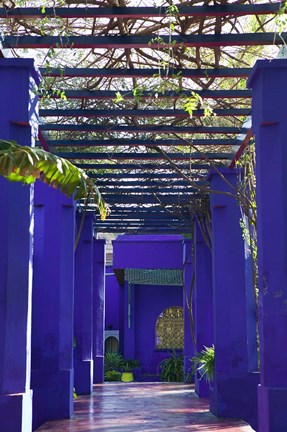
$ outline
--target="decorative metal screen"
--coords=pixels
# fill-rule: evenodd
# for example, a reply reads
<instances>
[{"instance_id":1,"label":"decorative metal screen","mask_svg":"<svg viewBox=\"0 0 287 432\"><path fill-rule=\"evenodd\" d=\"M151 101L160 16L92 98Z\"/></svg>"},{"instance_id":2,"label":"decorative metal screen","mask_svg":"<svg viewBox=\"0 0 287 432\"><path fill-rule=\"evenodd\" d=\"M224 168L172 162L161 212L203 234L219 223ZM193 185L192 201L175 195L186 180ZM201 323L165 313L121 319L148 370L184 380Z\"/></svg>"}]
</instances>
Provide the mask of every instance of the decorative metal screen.
<instances>
[{"instance_id":1,"label":"decorative metal screen","mask_svg":"<svg viewBox=\"0 0 287 432\"><path fill-rule=\"evenodd\" d=\"M184 345L184 332L183 307L172 307L165 310L161 313L157 319L156 324L156 349L183 349Z\"/></svg>"},{"instance_id":2,"label":"decorative metal screen","mask_svg":"<svg viewBox=\"0 0 287 432\"><path fill-rule=\"evenodd\" d=\"M183 286L183 281L182 270L178 269L125 269L125 280L132 284L149 285L179 286Z\"/></svg>"}]
</instances>

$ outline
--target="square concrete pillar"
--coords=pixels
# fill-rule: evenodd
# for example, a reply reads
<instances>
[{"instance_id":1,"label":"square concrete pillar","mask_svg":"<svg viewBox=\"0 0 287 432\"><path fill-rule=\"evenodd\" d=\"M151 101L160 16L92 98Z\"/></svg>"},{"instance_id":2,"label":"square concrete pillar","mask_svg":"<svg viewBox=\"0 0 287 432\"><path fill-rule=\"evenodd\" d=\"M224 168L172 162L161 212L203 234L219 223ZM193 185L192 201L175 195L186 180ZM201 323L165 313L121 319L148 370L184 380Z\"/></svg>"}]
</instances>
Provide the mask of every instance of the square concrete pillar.
<instances>
[{"instance_id":1,"label":"square concrete pillar","mask_svg":"<svg viewBox=\"0 0 287 432\"><path fill-rule=\"evenodd\" d=\"M204 238L201 226L197 221L195 224L195 270L196 280L194 297L195 321L196 352L202 351L206 347L210 347L214 344L213 327L213 301L212 278L212 252L207 243L207 239ZM209 385L203 377L201 380L199 372L195 376L195 385L196 391L199 397L209 397ZM202 221L202 225L204 225L204 221Z\"/></svg>"},{"instance_id":2,"label":"square concrete pillar","mask_svg":"<svg viewBox=\"0 0 287 432\"><path fill-rule=\"evenodd\" d=\"M73 326L74 272L75 220L75 201L62 193L38 181L35 186L35 220L34 253L33 302L32 325L32 386L34 394L33 399L33 426L34 430L45 421L71 417L73 413Z\"/></svg>"},{"instance_id":3,"label":"square concrete pillar","mask_svg":"<svg viewBox=\"0 0 287 432\"><path fill-rule=\"evenodd\" d=\"M256 167L258 226L259 319L260 349L260 385L258 390L259 424L259 432L279 432L287 430L287 349L286 345L287 325L287 274L286 270L287 254L286 242L287 236L287 209L286 205L287 193L287 182L285 162L287 158L286 107L287 85L286 81L287 63L286 59L268 61L257 61L247 84L252 90L252 130L255 135L256 149Z\"/></svg>"},{"instance_id":4,"label":"square concrete pillar","mask_svg":"<svg viewBox=\"0 0 287 432\"><path fill-rule=\"evenodd\" d=\"M76 238L80 235L75 254L75 294L74 298L75 302L74 307L74 384L77 395L91 394L93 387L93 225L94 215L91 213L77 214L77 233Z\"/></svg>"},{"instance_id":5,"label":"square concrete pillar","mask_svg":"<svg viewBox=\"0 0 287 432\"><path fill-rule=\"evenodd\" d=\"M0 421L1 429L6 432L22 432L30 431L32 427L32 394L30 387L31 315L32 275L33 194L33 187L12 183L0 178L1 221L0 228L0 317L1 321L0 332ZM39 82L39 78L34 68L34 61L30 59L0 59L0 121L1 139L16 140L20 145L33 146L37 130L37 103L38 99L35 91Z\"/></svg>"},{"instance_id":6,"label":"square concrete pillar","mask_svg":"<svg viewBox=\"0 0 287 432\"><path fill-rule=\"evenodd\" d=\"M237 170L222 169L220 174L212 171L210 178L211 182L211 189L220 192L211 194L210 202L211 208L212 230L213 289L214 321L215 371L211 401L211 412L220 417L238 417L244 419L256 429L257 425L257 385L260 377L257 372L257 362L254 291L251 283L246 280L245 267L245 256L244 245L240 223L241 212L238 203L235 198L224 193L233 193L237 186ZM250 313L254 323L254 327L250 327ZM254 310L249 309L253 298ZM251 345L254 350L249 350Z\"/></svg>"},{"instance_id":7,"label":"square concrete pillar","mask_svg":"<svg viewBox=\"0 0 287 432\"><path fill-rule=\"evenodd\" d=\"M93 381L95 383L102 383L104 380L104 342L105 320L105 240L100 239L94 240L93 247L93 360L94 364Z\"/></svg>"},{"instance_id":8,"label":"square concrete pillar","mask_svg":"<svg viewBox=\"0 0 287 432\"><path fill-rule=\"evenodd\" d=\"M184 326L184 372L185 380L187 380L190 375L192 371L191 359L195 352L195 348L193 339L194 331L194 292L195 284L192 251L192 240L183 240L183 285L184 283L183 292L183 304ZM190 313L190 309L191 307L191 315Z\"/></svg>"}]
</instances>

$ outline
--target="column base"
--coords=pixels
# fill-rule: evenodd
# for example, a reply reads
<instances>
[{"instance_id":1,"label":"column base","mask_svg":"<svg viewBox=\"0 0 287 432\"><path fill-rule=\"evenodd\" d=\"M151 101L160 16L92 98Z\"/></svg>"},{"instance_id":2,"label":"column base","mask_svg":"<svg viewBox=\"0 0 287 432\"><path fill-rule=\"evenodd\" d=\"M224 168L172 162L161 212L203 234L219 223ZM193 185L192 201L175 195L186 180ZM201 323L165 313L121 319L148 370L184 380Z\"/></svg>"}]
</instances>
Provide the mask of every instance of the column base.
<instances>
[{"instance_id":1,"label":"column base","mask_svg":"<svg viewBox=\"0 0 287 432\"><path fill-rule=\"evenodd\" d=\"M287 430L287 412L286 408L287 404L287 388L271 388L260 385L258 387L258 410L259 432L281 432Z\"/></svg>"},{"instance_id":2,"label":"column base","mask_svg":"<svg viewBox=\"0 0 287 432\"><path fill-rule=\"evenodd\" d=\"M93 361L91 360L82 361L74 358L74 384L75 390L78 395L87 395L92 393L93 389Z\"/></svg>"},{"instance_id":3,"label":"column base","mask_svg":"<svg viewBox=\"0 0 287 432\"><path fill-rule=\"evenodd\" d=\"M194 382L193 373L192 375L192 370L191 359L192 355L184 355L184 368L183 366L184 372L184 382L189 383Z\"/></svg>"},{"instance_id":4,"label":"column base","mask_svg":"<svg viewBox=\"0 0 287 432\"><path fill-rule=\"evenodd\" d=\"M195 390L199 398L209 398L210 390L210 384L203 379L199 379L196 375L195 378Z\"/></svg>"},{"instance_id":5,"label":"column base","mask_svg":"<svg viewBox=\"0 0 287 432\"><path fill-rule=\"evenodd\" d=\"M28 391L27 393L22 394L4 395L0 395L0 420L1 430L8 432L26 432L32 430L32 391Z\"/></svg>"},{"instance_id":6,"label":"column base","mask_svg":"<svg viewBox=\"0 0 287 432\"><path fill-rule=\"evenodd\" d=\"M101 356L96 356L94 359L94 365L93 380L94 384L101 383L105 382L104 381L104 357L103 355Z\"/></svg>"},{"instance_id":7,"label":"column base","mask_svg":"<svg viewBox=\"0 0 287 432\"><path fill-rule=\"evenodd\" d=\"M64 370L52 372L44 372L40 370L32 370L31 379L31 385L33 389L33 430L37 429L42 424L47 421L72 418L73 412L73 370Z\"/></svg>"},{"instance_id":8,"label":"column base","mask_svg":"<svg viewBox=\"0 0 287 432\"><path fill-rule=\"evenodd\" d=\"M234 377L224 374L217 373L214 379L213 387L210 391L210 411L218 417L239 418L250 424L253 429L257 430L258 424L257 392L260 376L259 372L253 372L245 375Z\"/></svg>"}]
</instances>

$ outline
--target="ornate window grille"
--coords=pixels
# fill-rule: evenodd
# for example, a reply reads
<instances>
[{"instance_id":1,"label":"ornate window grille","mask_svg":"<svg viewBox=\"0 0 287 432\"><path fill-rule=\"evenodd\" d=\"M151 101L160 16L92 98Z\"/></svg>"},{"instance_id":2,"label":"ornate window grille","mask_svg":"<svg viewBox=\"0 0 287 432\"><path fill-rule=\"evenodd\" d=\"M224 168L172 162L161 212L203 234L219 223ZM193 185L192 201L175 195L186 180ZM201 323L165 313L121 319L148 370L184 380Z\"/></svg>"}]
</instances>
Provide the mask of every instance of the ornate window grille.
<instances>
[{"instance_id":1,"label":"ornate window grille","mask_svg":"<svg viewBox=\"0 0 287 432\"><path fill-rule=\"evenodd\" d=\"M183 349L184 345L184 327L183 312L183 308L177 306L175 307L171 307L163 311L158 317L156 323L156 349Z\"/></svg>"}]
</instances>

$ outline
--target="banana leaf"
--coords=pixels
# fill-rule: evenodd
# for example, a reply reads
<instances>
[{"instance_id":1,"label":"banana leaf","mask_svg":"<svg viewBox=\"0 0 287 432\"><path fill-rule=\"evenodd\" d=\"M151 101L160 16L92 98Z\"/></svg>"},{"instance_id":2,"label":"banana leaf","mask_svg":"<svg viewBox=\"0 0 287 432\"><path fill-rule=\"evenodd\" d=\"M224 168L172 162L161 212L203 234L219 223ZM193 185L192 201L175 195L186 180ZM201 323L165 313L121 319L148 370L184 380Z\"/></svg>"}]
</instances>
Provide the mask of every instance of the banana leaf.
<instances>
[{"instance_id":1,"label":"banana leaf","mask_svg":"<svg viewBox=\"0 0 287 432\"><path fill-rule=\"evenodd\" d=\"M29 185L33 183L38 179L48 185L60 190L69 197L73 195L75 200L82 199L92 200L98 207L102 221L106 218L108 211L108 207L102 198L98 188L82 169L78 168L67 160L41 149L22 146L13 141L0 140L0 174L10 181L20 182Z\"/></svg>"}]
</instances>

